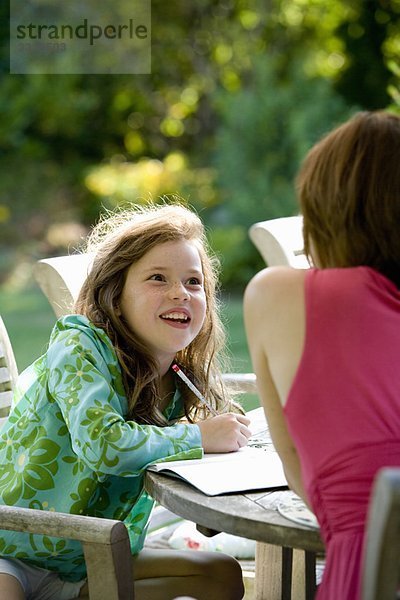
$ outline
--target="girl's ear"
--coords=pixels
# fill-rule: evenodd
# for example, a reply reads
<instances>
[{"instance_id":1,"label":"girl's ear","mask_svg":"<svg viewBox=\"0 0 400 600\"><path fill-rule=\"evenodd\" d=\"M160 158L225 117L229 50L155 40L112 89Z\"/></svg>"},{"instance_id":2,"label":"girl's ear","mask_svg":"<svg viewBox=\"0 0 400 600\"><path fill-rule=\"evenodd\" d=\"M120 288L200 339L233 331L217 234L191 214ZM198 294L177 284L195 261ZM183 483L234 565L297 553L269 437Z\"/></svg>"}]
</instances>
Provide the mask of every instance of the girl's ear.
<instances>
[{"instance_id":1,"label":"girl's ear","mask_svg":"<svg viewBox=\"0 0 400 600\"><path fill-rule=\"evenodd\" d=\"M119 305L118 305L114 307L115 313L118 317L122 316L122 313Z\"/></svg>"}]
</instances>

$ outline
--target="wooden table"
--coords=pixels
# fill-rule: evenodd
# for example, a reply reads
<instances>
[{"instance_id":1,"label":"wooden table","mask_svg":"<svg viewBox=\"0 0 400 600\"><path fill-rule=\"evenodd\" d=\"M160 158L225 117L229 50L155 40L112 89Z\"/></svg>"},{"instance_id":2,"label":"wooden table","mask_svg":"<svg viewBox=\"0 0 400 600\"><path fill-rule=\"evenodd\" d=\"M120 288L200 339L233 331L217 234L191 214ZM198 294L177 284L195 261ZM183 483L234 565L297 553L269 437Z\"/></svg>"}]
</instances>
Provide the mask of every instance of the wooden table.
<instances>
[{"instance_id":1,"label":"wooden table","mask_svg":"<svg viewBox=\"0 0 400 600\"><path fill-rule=\"evenodd\" d=\"M162 505L178 515L196 523L201 532L210 536L222 531L239 536L256 540L256 600L311 600L315 592L315 555L324 549L318 530L305 527L290 521L280 515L277 510L277 500L289 492L277 492L263 491L255 493L239 493L208 497L186 483L159 473L147 472L145 478L145 486L148 493Z\"/></svg>"}]
</instances>

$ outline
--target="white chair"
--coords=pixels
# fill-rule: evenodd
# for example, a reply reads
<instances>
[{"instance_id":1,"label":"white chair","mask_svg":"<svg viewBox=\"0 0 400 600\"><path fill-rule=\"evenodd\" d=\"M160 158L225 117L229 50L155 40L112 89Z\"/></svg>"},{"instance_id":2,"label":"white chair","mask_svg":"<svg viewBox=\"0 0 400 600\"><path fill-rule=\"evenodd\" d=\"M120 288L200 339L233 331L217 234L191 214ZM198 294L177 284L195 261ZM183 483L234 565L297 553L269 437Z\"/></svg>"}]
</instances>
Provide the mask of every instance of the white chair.
<instances>
[{"instance_id":1,"label":"white chair","mask_svg":"<svg viewBox=\"0 0 400 600\"><path fill-rule=\"evenodd\" d=\"M0 315L0 428L6 420L12 403L13 391L17 382L18 372L13 350L11 344L5 325Z\"/></svg>"},{"instance_id":2,"label":"white chair","mask_svg":"<svg viewBox=\"0 0 400 600\"><path fill-rule=\"evenodd\" d=\"M57 317L58 318L71 312L80 290L85 279L90 270L94 255L81 253L73 255L42 259L37 262L34 267L34 274L35 278L52 307Z\"/></svg>"},{"instance_id":3,"label":"white chair","mask_svg":"<svg viewBox=\"0 0 400 600\"><path fill-rule=\"evenodd\" d=\"M285 265L291 266L295 268L309 268L309 263L304 253L303 236L302 232L303 224L303 220L301 216L291 216L258 222L251 226L249 230L249 236L268 266Z\"/></svg>"},{"instance_id":4,"label":"white chair","mask_svg":"<svg viewBox=\"0 0 400 600\"><path fill-rule=\"evenodd\" d=\"M392 600L399 597L400 571L400 467L392 468L380 469L375 480L369 508L366 536L366 541L362 581L362 600Z\"/></svg>"},{"instance_id":5,"label":"white chair","mask_svg":"<svg viewBox=\"0 0 400 600\"><path fill-rule=\"evenodd\" d=\"M86 563L89 588L89 600L134 600L134 592L131 553L128 533L124 524L118 520L104 519L85 516L21 508L13 506L0 506L0 530L9 530L53 536L81 541ZM0 315L0 432L7 419L18 374L15 358L7 330Z\"/></svg>"}]
</instances>

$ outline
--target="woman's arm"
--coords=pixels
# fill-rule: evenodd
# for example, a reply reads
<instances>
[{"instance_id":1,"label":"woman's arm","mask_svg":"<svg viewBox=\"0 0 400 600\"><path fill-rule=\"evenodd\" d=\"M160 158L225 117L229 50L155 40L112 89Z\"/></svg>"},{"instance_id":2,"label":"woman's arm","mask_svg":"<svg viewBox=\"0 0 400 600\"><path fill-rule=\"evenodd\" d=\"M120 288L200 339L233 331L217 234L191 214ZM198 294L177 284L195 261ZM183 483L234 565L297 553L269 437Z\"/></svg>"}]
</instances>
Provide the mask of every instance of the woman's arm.
<instances>
[{"instance_id":1,"label":"woman's arm","mask_svg":"<svg viewBox=\"0 0 400 600\"><path fill-rule=\"evenodd\" d=\"M253 367L257 377L257 385L268 423L273 443L282 461L289 486L307 502L306 495L302 480L300 463L294 443L288 431L283 411L283 405L292 382L301 354L304 337L304 327L301 323L301 316L304 320L303 284L304 280L304 272L286 268L275 268L262 271L250 283L245 293L244 302L244 316L247 336ZM298 299L301 306L295 306Z\"/></svg>"}]
</instances>

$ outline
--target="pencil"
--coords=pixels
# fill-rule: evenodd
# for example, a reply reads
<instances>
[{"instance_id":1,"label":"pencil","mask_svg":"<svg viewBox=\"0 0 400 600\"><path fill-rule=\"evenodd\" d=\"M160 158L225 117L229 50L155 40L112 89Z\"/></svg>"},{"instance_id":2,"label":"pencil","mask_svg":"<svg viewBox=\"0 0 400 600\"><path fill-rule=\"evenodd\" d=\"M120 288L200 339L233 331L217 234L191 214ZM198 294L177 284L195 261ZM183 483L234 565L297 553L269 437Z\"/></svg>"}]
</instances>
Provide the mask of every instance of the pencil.
<instances>
[{"instance_id":1,"label":"pencil","mask_svg":"<svg viewBox=\"0 0 400 600\"><path fill-rule=\"evenodd\" d=\"M173 364L172 367L173 370L182 380L196 396L207 408L214 416L218 416L218 412L209 404L201 393L185 374L177 364Z\"/></svg>"}]
</instances>

